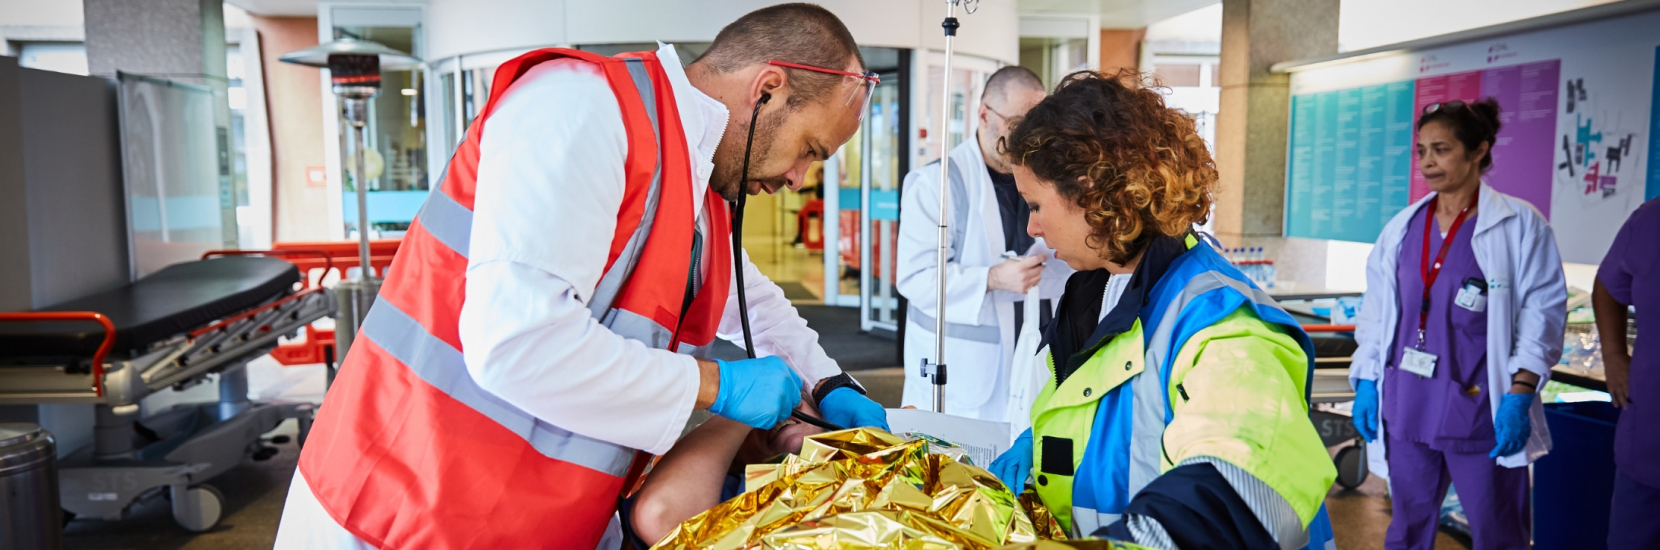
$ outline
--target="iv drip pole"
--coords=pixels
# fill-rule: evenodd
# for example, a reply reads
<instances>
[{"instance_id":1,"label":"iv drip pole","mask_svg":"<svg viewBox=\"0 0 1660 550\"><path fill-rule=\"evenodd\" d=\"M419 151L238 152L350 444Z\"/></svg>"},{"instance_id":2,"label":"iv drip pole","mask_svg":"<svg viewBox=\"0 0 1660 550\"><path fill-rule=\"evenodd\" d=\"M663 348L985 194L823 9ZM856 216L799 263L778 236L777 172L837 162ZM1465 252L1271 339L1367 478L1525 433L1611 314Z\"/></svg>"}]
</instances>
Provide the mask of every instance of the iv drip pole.
<instances>
[{"instance_id":1,"label":"iv drip pole","mask_svg":"<svg viewBox=\"0 0 1660 550\"><path fill-rule=\"evenodd\" d=\"M950 205L946 189L949 174L950 156L949 133L945 131L950 117L951 102L949 94L953 53L953 39L960 25L954 15L956 6L959 1L964 3L965 13L974 13L971 4L977 4L979 0L945 0L948 6L947 16L942 23L945 39L945 53L944 72L941 83L942 97L940 144L940 173L938 181L939 207L938 244L936 254L938 281L935 314L935 352L932 363L926 357L923 361L922 375L931 379L934 387L933 407L935 412L943 413L945 405L945 385L947 381L947 366L944 360L946 319L945 321L949 225L948 209Z\"/></svg>"}]
</instances>

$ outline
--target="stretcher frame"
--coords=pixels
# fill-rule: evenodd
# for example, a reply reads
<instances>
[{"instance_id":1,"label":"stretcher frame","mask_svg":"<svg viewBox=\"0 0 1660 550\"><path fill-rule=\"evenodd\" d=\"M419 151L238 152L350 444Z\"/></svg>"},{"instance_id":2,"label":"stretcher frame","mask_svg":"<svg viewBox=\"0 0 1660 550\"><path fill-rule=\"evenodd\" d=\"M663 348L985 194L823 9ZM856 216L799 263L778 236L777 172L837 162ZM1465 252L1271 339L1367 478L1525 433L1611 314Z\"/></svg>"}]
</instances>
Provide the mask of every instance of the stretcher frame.
<instances>
[{"instance_id":1,"label":"stretcher frame","mask_svg":"<svg viewBox=\"0 0 1660 550\"><path fill-rule=\"evenodd\" d=\"M174 519L188 530L201 532L217 523L223 512L223 496L204 482L242 463L245 458L266 459L277 453L261 437L289 418L299 421L299 444L304 445L316 407L310 403L257 402L249 400L246 364L277 349L280 337L291 336L338 309L333 291L314 285L304 276L301 289L149 347L141 356L111 358L116 329L108 317L96 311L0 313L0 322L97 322L105 335L92 357L63 364L31 364L0 366L0 404L94 403L95 441L65 457L59 464L60 501L69 516L121 520L133 504L163 496L170 497ZM218 402L182 404L139 419L142 399L169 388L185 389L218 374ZM202 257L249 255L322 257L326 274L334 268L327 252L311 250L211 251Z\"/></svg>"}]
</instances>

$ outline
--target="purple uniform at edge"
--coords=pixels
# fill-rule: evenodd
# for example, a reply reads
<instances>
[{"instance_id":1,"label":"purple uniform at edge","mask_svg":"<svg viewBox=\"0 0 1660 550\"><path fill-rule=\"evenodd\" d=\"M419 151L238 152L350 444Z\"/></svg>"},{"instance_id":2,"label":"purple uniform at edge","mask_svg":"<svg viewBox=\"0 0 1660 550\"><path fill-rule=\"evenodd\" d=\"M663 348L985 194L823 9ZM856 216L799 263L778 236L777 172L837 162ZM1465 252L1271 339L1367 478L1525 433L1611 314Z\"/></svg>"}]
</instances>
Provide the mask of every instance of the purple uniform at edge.
<instances>
[{"instance_id":1,"label":"purple uniform at edge","mask_svg":"<svg viewBox=\"0 0 1660 550\"><path fill-rule=\"evenodd\" d=\"M1455 485L1470 524L1475 548L1526 548L1530 539L1527 468L1504 468L1487 456L1496 444L1487 378L1486 344L1487 314L1455 305L1455 297L1468 281L1485 281L1471 244L1478 213L1473 213L1452 237L1452 244L1432 289L1423 350L1438 357L1433 377L1423 377L1399 368L1405 349L1416 346L1424 286L1420 270L1424 249L1425 216L1434 215L1424 207L1409 221L1397 272L1400 314L1381 394L1394 515L1387 532L1387 549L1433 549L1437 520L1450 483ZM1431 263L1442 246L1443 238L1438 231L1429 237Z\"/></svg>"},{"instance_id":2,"label":"purple uniform at edge","mask_svg":"<svg viewBox=\"0 0 1660 550\"><path fill-rule=\"evenodd\" d=\"M1651 336L1634 341L1630 365L1628 401L1617 424L1615 441L1616 481L1610 517L1609 547L1613 549L1660 548L1660 485L1660 441L1652 427L1660 424L1660 338ZM1597 279L1618 302L1636 308L1638 315L1660 316L1660 283L1652 278L1660 274L1660 211L1660 200L1650 200L1637 209L1618 232L1608 253L1598 270Z\"/></svg>"}]
</instances>

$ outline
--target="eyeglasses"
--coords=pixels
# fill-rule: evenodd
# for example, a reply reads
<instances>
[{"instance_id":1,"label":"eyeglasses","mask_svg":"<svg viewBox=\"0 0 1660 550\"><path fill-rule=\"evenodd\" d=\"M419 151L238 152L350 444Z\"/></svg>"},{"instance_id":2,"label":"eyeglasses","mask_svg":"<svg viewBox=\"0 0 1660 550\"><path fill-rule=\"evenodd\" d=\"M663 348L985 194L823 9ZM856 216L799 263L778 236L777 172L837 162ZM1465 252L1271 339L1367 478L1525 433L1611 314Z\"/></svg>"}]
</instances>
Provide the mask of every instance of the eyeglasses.
<instances>
[{"instance_id":1,"label":"eyeglasses","mask_svg":"<svg viewBox=\"0 0 1660 550\"><path fill-rule=\"evenodd\" d=\"M857 107L861 122L874 92L875 86L881 82L879 76L876 72L867 71L863 74L852 72L774 60L769 60L770 65L834 75L840 75L844 77L841 88L844 95L842 104L852 106L856 100L860 101Z\"/></svg>"},{"instance_id":2,"label":"eyeglasses","mask_svg":"<svg viewBox=\"0 0 1660 550\"><path fill-rule=\"evenodd\" d=\"M1010 117L1000 112L996 109L992 107L987 103L982 103L982 107L983 106L990 112L1006 120L1010 120Z\"/></svg>"},{"instance_id":3,"label":"eyeglasses","mask_svg":"<svg viewBox=\"0 0 1660 550\"><path fill-rule=\"evenodd\" d=\"M1426 105L1423 110L1423 114L1428 114L1436 112L1443 108L1452 109L1468 109L1474 111L1466 102L1459 100L1453 100L1451 101L1443 102Z\"/></svg>"}]
</instances>

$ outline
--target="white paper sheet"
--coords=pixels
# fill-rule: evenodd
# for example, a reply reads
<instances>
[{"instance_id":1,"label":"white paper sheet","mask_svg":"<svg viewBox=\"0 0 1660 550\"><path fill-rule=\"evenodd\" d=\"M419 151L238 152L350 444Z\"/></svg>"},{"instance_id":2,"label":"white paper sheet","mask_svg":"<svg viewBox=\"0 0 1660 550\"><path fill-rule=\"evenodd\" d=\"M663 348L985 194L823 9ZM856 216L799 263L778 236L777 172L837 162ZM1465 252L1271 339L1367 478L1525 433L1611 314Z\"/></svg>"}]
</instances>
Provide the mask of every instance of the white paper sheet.
<instances>
[{"instance_id":1,"label":"white paper sheet","mask_svg":"<svg viewBox=\"0 0 1660 550\"><path fill-rule=\"evenodd\" d=\"M888 422L892 432L903 437L913 434L923 434L951 442L964 448L976 466L988 467L995 458L1008 449L1010 439L1010 424L948 415L920 409L888 409Z\"/></svg>"}]
</instances>

